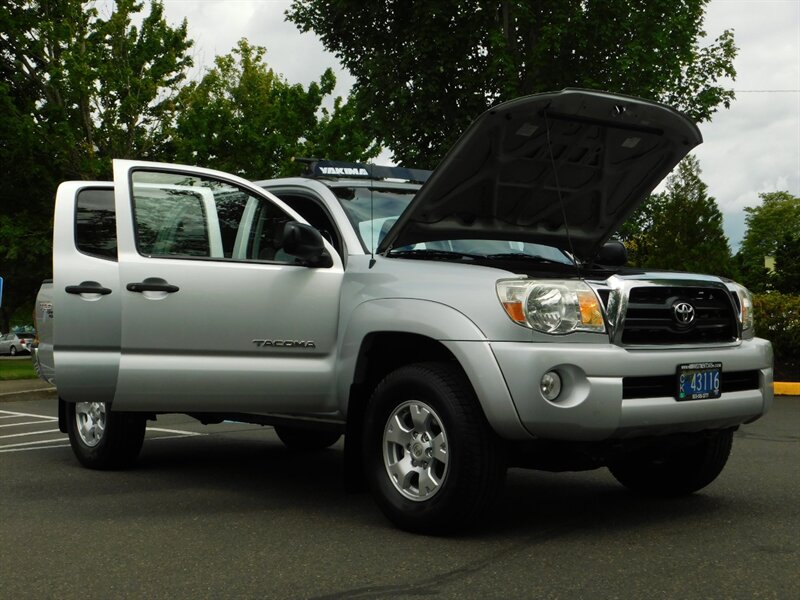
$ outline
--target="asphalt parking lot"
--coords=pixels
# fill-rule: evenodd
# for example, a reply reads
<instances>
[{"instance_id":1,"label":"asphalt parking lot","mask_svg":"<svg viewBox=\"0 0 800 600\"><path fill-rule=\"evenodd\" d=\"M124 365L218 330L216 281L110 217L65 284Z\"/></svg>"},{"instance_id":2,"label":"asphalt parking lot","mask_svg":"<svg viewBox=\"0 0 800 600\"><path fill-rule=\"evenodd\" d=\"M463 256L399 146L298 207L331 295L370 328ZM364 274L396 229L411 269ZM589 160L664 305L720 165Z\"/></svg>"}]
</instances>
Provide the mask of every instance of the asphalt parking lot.
<instances>
[{"instance_id":1,"label":"asphalt parking lot","mask_svg":"<svg viewBox=\"0 0 800 600\"><path fill-rule=\"evenodd\" d=\"M720 478L700 494L677 500L643 500L624 491L607 472L553 474L512 470L498 510L475 532L454 538L417 537L392 528L365 494L347 495L341 486L342 445L314 455L292 454L284 448L270 428L229 423L205 427L180 414L162 418L149 429L138 468L123 472L94 472L80 467L54 421L56 402L35 392L24 401L0 401L0 598L192 597L335 598L797 598L800 571L800 397L780 397L767 417L737 432L732 458Z\"/></svg>"}]
</instances>

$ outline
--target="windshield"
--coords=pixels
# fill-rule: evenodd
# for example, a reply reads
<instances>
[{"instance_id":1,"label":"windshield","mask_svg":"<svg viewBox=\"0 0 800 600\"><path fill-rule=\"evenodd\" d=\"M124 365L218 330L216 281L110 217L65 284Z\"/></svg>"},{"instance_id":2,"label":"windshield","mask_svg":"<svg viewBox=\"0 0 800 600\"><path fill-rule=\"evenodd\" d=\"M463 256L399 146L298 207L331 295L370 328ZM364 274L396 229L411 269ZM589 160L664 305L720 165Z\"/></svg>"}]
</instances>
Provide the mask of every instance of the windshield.
<instances>
[{"instance_id":1,"label":"windshield","mask_svg":"<svg viewBox=\"0 0 800 600\"><path fill-rule=\"evenodd\" d=\"M417 190L411 189L372 189L361 187L333 187L332 190L339 200L359 237L366 251L372 254L413 198ZM470 239L428 241L392 249L390 255L425 257L426 254L439 254L467 255L485 258L536 258L567 265L573 264L569 257L559 249L541 244L504 240Z\"/></svg>"},{"instance_id":2,"label":"windshield","mask_svg":"<svg viewBox=\"0 0 800 600\"><path fill-rule=\"evenodd\" d=\"M358 234L366 251L372 253L388 232L391 227L413 198L417 190L412 189L401 190L373 189L358 187L334 187L332 190L343 207L351 223Z\"/></svg>"}]
</instances>

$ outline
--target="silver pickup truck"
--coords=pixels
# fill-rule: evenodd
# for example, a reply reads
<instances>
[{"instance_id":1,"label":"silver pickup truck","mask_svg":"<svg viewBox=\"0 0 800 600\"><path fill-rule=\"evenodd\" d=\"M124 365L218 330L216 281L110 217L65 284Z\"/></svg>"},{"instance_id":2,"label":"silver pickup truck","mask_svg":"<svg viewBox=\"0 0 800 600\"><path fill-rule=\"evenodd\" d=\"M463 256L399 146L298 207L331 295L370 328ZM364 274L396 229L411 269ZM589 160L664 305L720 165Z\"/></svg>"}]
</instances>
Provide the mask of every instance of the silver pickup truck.
<instances>
[{"instance_id":1,"label":"silver pickup truck","mask_svg":"<svg viewBox=\"0 0 800 600\"><path fill-rule=\"evenodd\" d=\"M691 493L713 482L726 464L735 428L763 416L772 402L772 351L768 341L754 337L752 299L744 287L716 276L626 269L624 246L608 239L686 153L702 141L696 126L672 108L633 98L578 89L526 97L497 106L476 119L434 172L320 161L310 163L304 177L253 182L200 167L114 160L114 182L71 181L59 185L55 206L53 279L37 301L39 372L59 388L59 423L80 462L93 469L130 466L141 450L147 421L166 413L186 413L207 424L229 419L273 426L288 448L323 449L345 435L344 456L348 483L368 486L383 512L399 527L418 532L445 532L473 523L492 504L509 466L559 471L607 467L624 486L643 494L676 495Z\"/></svg>"}]
</instances>

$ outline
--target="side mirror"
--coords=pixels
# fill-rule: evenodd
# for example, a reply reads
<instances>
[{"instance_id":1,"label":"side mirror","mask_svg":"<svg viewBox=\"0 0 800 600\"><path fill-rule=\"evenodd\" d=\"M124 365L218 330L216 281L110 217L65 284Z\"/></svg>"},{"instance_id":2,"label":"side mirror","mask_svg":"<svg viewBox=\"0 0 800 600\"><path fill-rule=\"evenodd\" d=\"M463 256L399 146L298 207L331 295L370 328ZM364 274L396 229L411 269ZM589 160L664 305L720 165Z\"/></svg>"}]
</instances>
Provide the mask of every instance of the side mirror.
<instances>
[{"instance_id":1,"label":"side mirror","mask_svg":"<svg viewBox=\"0 0 800 600\"><path fill-rule=\"evenodd\" d=\"M594 262L599 265L611 267L620 267L625 265L627 261L627 250L623 243L617 240L612 240L605 243L597 254Z\"/></svg>"},{"instance_id":2,"label":"side mirror","mask_svg":"<svg viewBox=\"0 0 800 600\"><path fill-rule=\"evenodd\" d=\"M325 248L322 236L319 231L309 225L290 220L284 225L282 240L282 249L287 253L300 259L308 266L320 268L328 268L334 265L331 256Z\"/></svg>"}]
</instances>

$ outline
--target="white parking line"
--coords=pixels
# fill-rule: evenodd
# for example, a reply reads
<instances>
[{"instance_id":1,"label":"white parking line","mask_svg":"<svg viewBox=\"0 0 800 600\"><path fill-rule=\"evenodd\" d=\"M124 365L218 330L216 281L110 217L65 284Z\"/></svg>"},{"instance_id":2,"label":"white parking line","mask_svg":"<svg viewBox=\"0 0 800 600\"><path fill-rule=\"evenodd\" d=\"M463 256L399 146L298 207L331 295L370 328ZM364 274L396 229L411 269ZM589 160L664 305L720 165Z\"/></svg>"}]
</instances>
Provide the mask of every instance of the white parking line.
<instances>
[{"instance_id":1,"label":"white parking line","mask_svg":"<svg viewBox=\"0 0 800 600\"><path fill-rule=\"evenodd\" d=\"M1 435L0 438L1 439L34 435L38 435L50 433L59 433L61 432L57 429L50 430L30 432L11 434Z\"/></svg>"},{"instance_id":2,"label":"white parking line","mask_svg":"<svg viewBox=\"0 0 800 600\"><path fill-rule=\"evenodd\" d=\"M66 438L63 434L58 437L53 439L11 443L0 445L0 453L14 452L30 450L57 448L68 446L64 444ZM31 418L38 419L38 421L26 421L15 423L9 423L0 425L0 427L12 427L26 425L48 425L58 421L57 417L46 415L0 410L0 419L25 418ZM50 430L21 433L0 435L0 439L52 433L62 433L56 429L48 429Z\"/></svg>"},{"instance_id":3,"label":"white parking line","mask_svg":"<svg viewBox=\"0 0 800 600\"><path fill-rule=\"evenodd\" d=\"M62 448L66 448L70 446L69 444L58 444L60 445L46 446L41 446L21 448L13 448L1 449L7 447L0 447L0 453L23 452L38 450L49 449ZM60 439L61 440L52 440L55 441L64 441Z\"/></svg>"},{"instance_id":4,"label":"white parking line","mask_svg":"<svg viewBox=\"0 0 800 600\"><path fill-rule=\"evenodd\" d=\"M58 419L47 419L49 420L29 421L22 422L16 423L4 424L0 424L0 428L14 427L26 425L33 425L47 423L57 420Z\"/></svg>"},{"instance_id":5,"label":"white parking line","mask_svg":"<svg viewBox=\"0 0 800 600\"><path fill-rule=\"evenodd\" d=\"M69 444L63 444L68 438L62 434L60 437L53 439L11 443L0 445L0 453L16 452L47 449L69 447ZM8 427L38 425L46 425L58 421L57 417L46 415L34 414L0 410L0 419L21 418L35 418L39 421L27 421L0 425L0 427ZM154 440L209 435L205 433L156 427L147 427L146 432L160 433L172 435L158 435L147 439ZM49 430L0 435L0 440L10 438L53 433L61 433L56 429L47 429Z\"/></svg>"},{"instance_id":6,"label":"white parking line","mask_svg":"<svg viewBox=\"0 0 800 600\"><path fill-rule=\"evenodd\" d=\"M175 439L187 437L191 437L192 436L180 435L162 435L164 436L159 436L151 438L148 439L148 442L151 442L171 439ZM198 434L201 435L206 435L204 434Z\"/></svg>"},{"instance_id":7,"label":"white parking line","mask_svg":"<svg viewBox=\"0 0 800 600\"><path fill-rule=\"evenodd\" d=\"M49 440L40 440L28 442L21 442L12 444L8 444L0 446L0 452L5 452L9 448L15 448L25 446L48 444L56 443L65 441L66 438L62 437Z\"/></svg>"},{"instance_id":8,"label":"white parking line","mask_svg":"<svg viewBox=\"0 0 800 600\"><path fill-rule=\"evenodd\" d=\"M146 431L155 431L169 433L177 434L183 436L196 436L207 435L206 433L186 431L182 430L176 430L160 428L153 427L153 428L148 427Z\"/></svg>"},{"instance_id":9,"label":"white parking line","mask_svg":"<svg viewBox=\"0 0 800 600\"><path fill-rule=\"evenodd\" d=\"M57 420L57 417L47 415L43 415L26 413L14 412L10 411L0 410L0 414L7 415L7 416L1 418L25 417L38 418L54 421Z\"/></svg>"}]
</instances>

